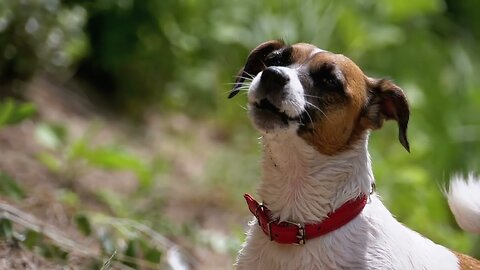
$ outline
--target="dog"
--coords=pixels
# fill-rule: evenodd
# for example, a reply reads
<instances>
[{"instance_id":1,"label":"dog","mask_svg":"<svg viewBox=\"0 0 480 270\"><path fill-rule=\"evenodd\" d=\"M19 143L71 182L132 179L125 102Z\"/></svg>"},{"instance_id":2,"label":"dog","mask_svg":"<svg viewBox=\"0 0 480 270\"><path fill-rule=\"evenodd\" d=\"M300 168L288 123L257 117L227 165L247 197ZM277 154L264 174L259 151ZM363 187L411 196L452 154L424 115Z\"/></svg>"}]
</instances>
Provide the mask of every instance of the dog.
<instances>
[{"instance_id":1,"label":"dog","mask_svg":"<svg viewBox=\"0 0 480 270\"><path fill-rule=\"evenodd\" d=\"M398 122L398 139L406 150L411 150L406 134L410 113L408 102L402 89L389 80L369 78L352 60L344 56L320 49L313 45L304 43L288 45L278 40L271 40L261 44L251 51L235 82L229 98L244 90L248 97L248 114L255 128L260 132L263 151L262 178L258 193L262 203L258 203L251 195L245 195L249 209L255 217L250 223L246 238L235 263L236 269L262 270L279 269L480 269L480 262L473 258L450 250L437 244L399 223L385 207L376 193L370 158L367 147L370 130L380 129L386 119ZM467 181L460 177L454 178L447 193L449 204L459 224L463 229L480 234L480 181L471 176Z\"/></svg>"}]
</instances>

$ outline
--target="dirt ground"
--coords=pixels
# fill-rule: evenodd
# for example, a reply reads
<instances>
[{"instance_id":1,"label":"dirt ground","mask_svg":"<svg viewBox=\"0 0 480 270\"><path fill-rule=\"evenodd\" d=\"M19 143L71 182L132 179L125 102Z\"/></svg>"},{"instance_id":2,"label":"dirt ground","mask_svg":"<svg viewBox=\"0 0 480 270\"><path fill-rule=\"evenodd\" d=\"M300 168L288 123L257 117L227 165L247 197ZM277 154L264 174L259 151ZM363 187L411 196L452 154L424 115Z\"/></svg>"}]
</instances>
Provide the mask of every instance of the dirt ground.
<instances>
[{"instance_id":1,"label":"dirt ground","mask_svg":"<svg viewBox=\"0 0 480 270\"><path fill-rule=\"evenodd\" d=\"M77 252L72 251L66 265L46 259L33 251L26 250L10 243L0 243L0 269L72 269L85 268L85 258L89 256L83 252L98 254L99 247L97 242L82 235L76 228L72 221L72 209L54 199L59 190L71 188L79 195L83 209L110 214L110 210L91 194L98 189L113 191L126 198L137 188L138 182L133 173L95 169L90 169L77 176L73 185L66 183L38 161L37 154L44 149L34 138L36 124L40 122L51 122L60 123L66 127L72 137L80 137L94 122L101 123L101 128L95 136L94 142L99 145L113 141L122 142L122 146L139 156L149 159L160 153L169 160L170 167L162 182L163 205L161 214L173 224L193 224L199 235L208 240L193 240L187 235L165 236L173 243L179 246L189 259L189 263L192 269L231 269L234 258L234 252L214 245L230 238L232 224L241 230L249 217L246 208L240 209L225 204L221 194L211 190L198 188L202 184L191 184L191 179L202 178L205 172L206 163L213 151L219 151L217 145L222 144L218 137L213 123L195 121L182 114L163 116L154 112L146 118L145 124L140 127L130 125L122 119L89 102L88 98L71 89L64 89L44 78L37 78L29 87L27 93L28 100L37 105L38 113L35 118L0 130L0 170L10 176L26 189L27 198L19 201L0 197L0 203L10 206L30 217L41 226L50 226L60 236L72 241L78 249L86 249ZM185 145L175 139L176 135L184 133L196 134L190 137L191 142ZM147 207L153 207L151 203Z\"/></svg>"}]
</instances>

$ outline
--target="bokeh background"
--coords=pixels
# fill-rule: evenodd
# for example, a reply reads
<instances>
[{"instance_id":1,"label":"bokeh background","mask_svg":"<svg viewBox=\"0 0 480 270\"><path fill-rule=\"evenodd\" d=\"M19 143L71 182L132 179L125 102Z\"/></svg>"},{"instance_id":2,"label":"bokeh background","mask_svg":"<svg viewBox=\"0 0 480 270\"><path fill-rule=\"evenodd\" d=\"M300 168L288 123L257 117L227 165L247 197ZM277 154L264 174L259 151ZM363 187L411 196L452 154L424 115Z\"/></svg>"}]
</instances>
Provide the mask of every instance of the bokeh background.
<instances>
[{"instance_id":1,"label":"bokeh background","mask_svg":"<svg viewBox=\"0 0 480 270\"><path fill-rule=\"evenodd\" d=\"M479 237L459 231L440 192L452 174L480 170L480 78L479 74L480 2L473 0L296 1L274 0L2 0L0 6L0 268L5 269L75 269L230 269L243 237L245 225L250 216L242 199L243 192L253 193L260 177L258 135L251 127L246 116L244 95L232 100L227 99L231 84L250 50L262 41L280 38L289 43L306 42L349 56L370 76L392 79L406 91L412 108L409 135L412 151L409 155L397 141L396 124L389 123L371 136L370 147L378 189L386 205L401 222L449 248L480 257Z\"/></svg>"}]
</instances>

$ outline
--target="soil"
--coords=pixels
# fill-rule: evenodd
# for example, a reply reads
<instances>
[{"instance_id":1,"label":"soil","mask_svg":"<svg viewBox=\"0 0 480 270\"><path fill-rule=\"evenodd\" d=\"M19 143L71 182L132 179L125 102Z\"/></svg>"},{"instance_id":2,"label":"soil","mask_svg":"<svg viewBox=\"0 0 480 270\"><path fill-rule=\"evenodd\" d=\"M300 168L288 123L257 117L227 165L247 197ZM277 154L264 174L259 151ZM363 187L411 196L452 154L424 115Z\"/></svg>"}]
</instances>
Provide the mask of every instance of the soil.
<instances>
[{"instance_id":1,"label":"soil","mask_svg":"<svg viewBox=\"0 0 480 270\"><path fill-rule=\"evenodd\" d=\"M12 177L26 190L27 198L20 200L8 198L0 198L0 202L11 206L31 215L37 220L58 230L58 234L67 237L82 247L86 247L93 252L98 252L98 243L80 233L72 221L72 216L76 210L56 199L62 190L72 190L79 196L83 209L109 214L113 212L92 194L99 189L112 191L127 199L137 188L138 184L134 174L128 172L110 171L90 168L80 174L74 176L74 183L66 182L39 162L37 154L45 150L35 138L37 124L42 122L57 123L65 126L72 138L79 138L95 123L100 123L101 129L96 132L93 144L104 145L113 141L119 142L130 152L149 160L154 159L160 152L170 167L164 176L160 190L162 197L162 215L173 224L192 224L202 232L213 232L221 238L228 238L231 233L229 224L245 224L248 214L246 210L237 212L217 201L214 195L210 196L210 190L200 191L192 186L191 179L200 178L204 171L206 158L217 145L225 142L219 141L214 123L200 122L181 114L164 116L154 111L146 116L144 125L136 125L96 105L72 87L68 89L45 78L37 78L30 85L26 93L27 99L36 105L38 112L34 119L26 120L16 125L0 129L0 171ZM71 269L86 268L89 264L82 254L73 252L69 257L67 265L46 259L35 252L20 247L14 243L0 243L0 269ZM189 236L177 235L166 237L179 245L187 256L192 269L231 269L234 257L231 251L219 250L192 240ZM176 134L192 133L189 144L183 145L174 139ZM145 203L146 207L156 207L151 203Z\"/></svg>"}]
</instances>

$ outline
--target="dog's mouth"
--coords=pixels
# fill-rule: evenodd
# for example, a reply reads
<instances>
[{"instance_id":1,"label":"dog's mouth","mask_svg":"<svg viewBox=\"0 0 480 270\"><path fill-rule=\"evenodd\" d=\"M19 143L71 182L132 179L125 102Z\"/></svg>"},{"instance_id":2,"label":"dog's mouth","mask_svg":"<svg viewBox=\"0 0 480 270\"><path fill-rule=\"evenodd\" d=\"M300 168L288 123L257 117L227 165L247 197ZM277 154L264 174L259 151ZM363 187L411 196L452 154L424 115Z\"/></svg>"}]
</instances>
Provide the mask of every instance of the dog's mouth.
<instances>
[{"instance_id":1,"label":"dog's mouth","mask_svg":"<svg viewBox=\"0 0 480 270\"><path fill-rule=\"evenodd\" d=\"M268 99L264 98L265 99L260 100L260 102L255 102L254 107L262 112L264 112L278 116L280 119L284 124L288 124L288 121L295 120L295 119L290 117L285 113L281 111L280 110L280 109L270 102Z\"/></svg>"},{"instance_id":2,"label":"dog's mouth","mask_svg":"<svg viewBox=\"0 0 480 270\"><path fill-rule=\"evenodd\" d=\"M309 114L305 109L299 116L292 117L288 115L282 111L270 101L266 98L264 98L259 101L252 104L253 109L251 113L252 118L256 124L257 127L261 129L270 130L276 127L280 127L280 128L289 126L289 123L293 122L298 123L302 128L310 123L311 123L312 119Z\"/></svg>"}]
</instances>

